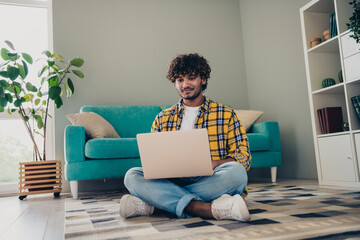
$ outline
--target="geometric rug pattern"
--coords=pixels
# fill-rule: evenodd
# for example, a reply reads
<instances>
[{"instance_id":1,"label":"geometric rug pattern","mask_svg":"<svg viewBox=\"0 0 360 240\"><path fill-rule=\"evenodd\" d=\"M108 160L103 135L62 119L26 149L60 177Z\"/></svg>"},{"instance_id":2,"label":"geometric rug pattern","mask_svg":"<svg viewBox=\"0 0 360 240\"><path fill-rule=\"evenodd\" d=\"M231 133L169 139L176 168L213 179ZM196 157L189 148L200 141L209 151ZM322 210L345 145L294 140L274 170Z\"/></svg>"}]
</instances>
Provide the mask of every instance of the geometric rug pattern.
<instances>
[{"instance_id":1,"label":"geometric rug pattern","mask_svg":"<svg viewBox=\"0 0 360 240\"><path fill-rule=\"evenodd\" d=\"M131 240L142 239L150 240L155 239L292 239L360 239L360 191L344 190L320 187L316 185L299 186L282 184L250 184L248 188L249 194L245 199L252 219L246 223L237 221L225 220L220 221L200 218L180 219L164 211L156 210L152 216L146 216L123 219L119 216L119 203L121 196L127 192L116 192L80 197L78 201L71 198L65 199L65 229L64 238L68 240L83 239L89 240L106 239L127 239Z\"/></svg>"}]
</instances>

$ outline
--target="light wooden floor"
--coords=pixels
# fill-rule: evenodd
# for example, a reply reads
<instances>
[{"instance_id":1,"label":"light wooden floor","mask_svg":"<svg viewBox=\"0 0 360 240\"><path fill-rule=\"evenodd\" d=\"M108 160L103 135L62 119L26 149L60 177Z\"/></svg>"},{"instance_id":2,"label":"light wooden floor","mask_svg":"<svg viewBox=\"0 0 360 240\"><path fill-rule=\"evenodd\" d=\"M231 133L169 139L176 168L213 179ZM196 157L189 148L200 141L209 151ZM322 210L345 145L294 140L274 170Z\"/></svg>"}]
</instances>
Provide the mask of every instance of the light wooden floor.
<instances>
[{"instance_id":1,"label":"light wooden floor","mask_svg":"<svg viewBox=\"0 0 360 240\"><path fill-rule=\"evenodd\" d=\"M0 239L7 240L25 240L62 240L64 231L64 210L65 196L61 196L60 198L54 198L53 195L47 194L43 194L41 195L36 195L28 196L25 200L21 201L16 197L0 197Z\"/></svg>"}]
</instances>

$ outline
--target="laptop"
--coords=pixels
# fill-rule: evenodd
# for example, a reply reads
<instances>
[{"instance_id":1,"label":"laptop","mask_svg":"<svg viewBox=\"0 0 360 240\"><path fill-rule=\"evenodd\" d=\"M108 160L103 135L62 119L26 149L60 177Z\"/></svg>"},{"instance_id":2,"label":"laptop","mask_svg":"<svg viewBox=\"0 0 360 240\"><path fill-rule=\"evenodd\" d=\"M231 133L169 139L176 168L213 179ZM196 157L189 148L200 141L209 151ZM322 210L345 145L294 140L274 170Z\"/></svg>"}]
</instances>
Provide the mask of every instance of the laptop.
<instances>
[{"instance_id":1,"label":"laptop","mask_svg":"<svg viewBox=\"0 0 360 240\"><path fill-rule=\"evenodd\" d=\"M195 129L191 130L173 131L154 133L149 133L137 134L137 140L145 179L177 178L182 177L207 176L213 175L212 162L210 151L207 129Z\"/></svg>"}]
</instances>

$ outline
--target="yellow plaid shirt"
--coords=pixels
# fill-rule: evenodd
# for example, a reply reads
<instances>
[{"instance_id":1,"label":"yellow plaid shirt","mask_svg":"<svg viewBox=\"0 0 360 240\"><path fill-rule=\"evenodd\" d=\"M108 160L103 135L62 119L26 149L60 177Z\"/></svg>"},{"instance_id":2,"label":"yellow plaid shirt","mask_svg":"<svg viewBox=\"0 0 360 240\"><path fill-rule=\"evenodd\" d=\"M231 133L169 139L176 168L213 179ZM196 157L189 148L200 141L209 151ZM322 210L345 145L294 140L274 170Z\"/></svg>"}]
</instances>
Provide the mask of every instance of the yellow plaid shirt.
<instances>
[{"instance_id":1,"label":"yellow plaid shirt","mask_svg":"<svg viewBox=\"0 0 360 240\"><path fill-rule=\"evenodd\" d=\"M210 149L211 151L212 160L217 160L229 158L232 158L243 165L247 171L250 169L251 157L248 140L246 133L235 112L231 108L213 101L206 97L202 105L195 121L195 129L202 128L207 128L208 132ZM176 131L180 130L182 121L184 114L184 109L183 102L181 99L179 103L159 113L155 119L150 132Z\"/></svg>"}]
</instances>

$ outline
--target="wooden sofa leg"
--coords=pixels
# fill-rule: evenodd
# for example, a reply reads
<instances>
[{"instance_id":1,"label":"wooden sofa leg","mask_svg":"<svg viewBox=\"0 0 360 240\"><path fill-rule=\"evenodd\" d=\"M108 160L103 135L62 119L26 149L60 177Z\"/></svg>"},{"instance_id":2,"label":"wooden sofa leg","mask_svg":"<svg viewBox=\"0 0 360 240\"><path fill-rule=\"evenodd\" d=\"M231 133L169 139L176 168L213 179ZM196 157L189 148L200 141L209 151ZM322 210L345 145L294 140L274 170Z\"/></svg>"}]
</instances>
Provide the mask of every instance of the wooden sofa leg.
<instances>
[{"instance_id":1,"label":"wooden sofa leg","mask_svg":"<svg viewBox=\"0 0 360 240\"><path fill-rule=\"evenodd\" d=\"M70 187L73 198L73 199L77 200L75 199L78 199L78 181L70 181Z\"/></svg>"},{"instance_id":2,"label":"wooden sofa leg","mask_svg":"<svg viewBox=\"0 0 360 240\"><path fill-rule=\"evenodd\" d=\"M276 177L277 171L277 167L271 167L271 177L272 183L276 183Z\"/></svg>"}]
</instances>

